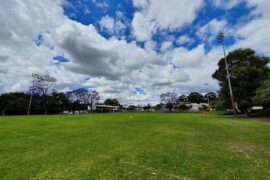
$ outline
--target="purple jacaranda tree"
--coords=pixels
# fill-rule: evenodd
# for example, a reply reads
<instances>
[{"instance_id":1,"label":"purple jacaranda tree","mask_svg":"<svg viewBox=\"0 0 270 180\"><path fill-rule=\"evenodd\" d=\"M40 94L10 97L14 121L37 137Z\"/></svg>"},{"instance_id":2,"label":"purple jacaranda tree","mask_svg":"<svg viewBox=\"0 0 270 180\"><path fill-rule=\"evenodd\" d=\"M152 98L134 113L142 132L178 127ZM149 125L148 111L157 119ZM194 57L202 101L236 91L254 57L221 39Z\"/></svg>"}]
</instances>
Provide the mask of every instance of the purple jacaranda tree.
<instances>
[{"instance_id":1,"label":"purple jacaranda tree","mask_svg":"<svg viewBox=\"0 0 270 180\"><path fill-rule=\"evenodd\" d=\"M93 105L99 102L100 98L99 93L96 91L89 91L88 94L88 103L90 106L92 112L93 109Z\"/></svg>"},{"instance_id":2,"label":"purple jacaranda tree","mask_svg":"<svg viewBox=\"0 0 270 180\"><path fill-rule=\"evenodd\" d=\"M77 98L75 94L75 91L68 91L67 93L66 91L66 96L69 100L69 101L71 104L71 109L73 113L74 114L76 110L80 110L80 100L78 99Z\"/></svg>"},{"instance_id":3,"label":"purple jacaranda tree","mask_svg":"<svg viewBox=\"0 0 270 180\"><path fill-rule=\"evenodd\" d=\"M54 77L47 75L32 74L33 78L33 82L31 87L30 85L29 92L31 95L29 103L28 112L29 115L30 113L31 105L33 96L38 96L42 99L41 100L40 102L42 103L44 111L44 114L47 114L47 110L48 96L49 93L53 84L57 81L56 80Z\"/></svg>"},{"instance_id":4,"label":"purple jacaranda tree","mask_svg":"<svg viewBox=\"0 0 270 180\"><path fill-rule=\"evenodd\" d=\"M73 94L75 99L81 103L86 104L88 104L88 90L84 88L80 88L75 90L74 89Z\"/></svg>"},{"instance_id":5,"label":"purple jacaranda tree","mask_svg":"<svg viewBox=\"0 0 270 180\"><path fill-rule=\"evenodd\" d=\"M93 105L99 102L100 98L99 93L97 91L84 89L85 88L79 88L81 89L77 89L73 91L73 95L76 97L74 98L80 101L80 103L83 103L90 106L92 112L93 108Z\"/></svg>"},{"instance_id":6,"label":"purple jacaranda tree","mask_svg":"<svg viewBox=\"0 0 270 180\"><path fill-rule=\"evenodd\" d=\"M67 93L66 91L66 96L72 104L73 103L76 101L76 98L73 91L68 91Z\"/></svg>"},{"instance_id":7,"label":"purple jacaranda tree","mask_svg":"<svg viewBox=\"0 0 270 180\"><path fill-rule=\"evenodd\" d=\"M168 93L164 93L160 95L161 101L161 103L165 103L167 107L168 108L169 108L171 112L171 110L173 107L173 105L178 105L179 103L179 99L177 94L173 92L166 92Z\"/></svg>"}]
</instances>

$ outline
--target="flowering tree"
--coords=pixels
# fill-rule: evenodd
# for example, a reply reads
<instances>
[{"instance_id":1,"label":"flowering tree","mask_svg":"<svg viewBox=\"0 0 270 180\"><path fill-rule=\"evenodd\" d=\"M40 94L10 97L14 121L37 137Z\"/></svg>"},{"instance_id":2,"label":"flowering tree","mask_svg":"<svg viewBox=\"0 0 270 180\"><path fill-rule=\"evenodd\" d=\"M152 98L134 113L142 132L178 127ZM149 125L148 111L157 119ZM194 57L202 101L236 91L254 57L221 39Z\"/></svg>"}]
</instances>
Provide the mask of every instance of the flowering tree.
<instances>
[{"instance_id":1,"label":"flowering tree","mask_svg":"<svg viewBox=\"0 0 270 180\"><path fill-rule=\"evenodd\" d=\"M170 110L170 112L173 107L173 105L175 105L179 104L179 99L177 94L173 92L166 92L168 93L164 93L160 95L161 101L161 102L166 104L167 108L171 109Z\"/></svg>"},{"instance_id":2,"label":"flowering tree","mask_svg":"<svg viewBox=\"0 0 270 180\"><path fill-rule=\"evenodd\" d=\"M69 100L71 104L71 108L73 113L73 115L75 111L80 109L80 101L76 98L75 93L74 91L70 91L66 92L65 96L66 94L66 96Z\"/></svg>"},{"instance_id":3,"label":"flowering tree","mask_svg":"<svg viewBox=\"0 0 270 180\"><path fill-rule=\"evenodd\" d=\"M29 92L31 95L29 103L28 112L29 115L32 101L33 94L34 95L41 97L41 102L43 106L44 112L44 114L47 114L48 92L49 94L50 89L52 86L56 81L56 80L54 77L47 75L32 74L33 78L34 78L32 86L30 86L29 91Z\"/></svg>"},{"instance_id":4,"label":"flowering tree","mask_svg":"<svg viewBox=\"0 0 270 180\"><path fill-rule=\"evenodd\" d=\"M100 98L99 93L96 91L89 91L88 94L88 106L89 104L92 112L93 109L93 105L99 102Z\"/></svg>"},{"instance_id":5,"label":"flowering tree","mask_svg":"<svg viewBox=\"0 0 270 180\"><path fill-rule=\"evenodd\" d=\"M74 98L80 102L81 103L82 103L86 104L90 106L92 112L93 106L94 104L98 103L98 102L100 99L99 93L97 91L84 89L85 88L79 88L81 89L77 89L73 91L72 90L73 98Z\"/></svg>"}]
</instances>

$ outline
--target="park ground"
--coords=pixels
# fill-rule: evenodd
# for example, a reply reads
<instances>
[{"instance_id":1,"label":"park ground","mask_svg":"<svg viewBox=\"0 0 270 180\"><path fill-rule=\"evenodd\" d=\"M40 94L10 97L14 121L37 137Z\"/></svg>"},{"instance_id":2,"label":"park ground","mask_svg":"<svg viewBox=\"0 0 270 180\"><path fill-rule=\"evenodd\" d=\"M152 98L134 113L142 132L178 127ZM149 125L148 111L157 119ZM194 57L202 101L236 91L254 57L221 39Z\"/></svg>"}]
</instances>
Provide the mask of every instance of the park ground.
<instances>
[{"instance_id":1,"label":"park ground","mask_svg":"<svg viewBox=\"0 0 270 180\"><path fill-rule=\"evenodd\" d=\"M218 114L198 113L115 113L109 114L65 115L37 116L10 116L0 117L0 179L183 179L187 180L194 179L270 179L270 123L262 122L247 118L235 118Z\"/></svg>"}]
</instances>

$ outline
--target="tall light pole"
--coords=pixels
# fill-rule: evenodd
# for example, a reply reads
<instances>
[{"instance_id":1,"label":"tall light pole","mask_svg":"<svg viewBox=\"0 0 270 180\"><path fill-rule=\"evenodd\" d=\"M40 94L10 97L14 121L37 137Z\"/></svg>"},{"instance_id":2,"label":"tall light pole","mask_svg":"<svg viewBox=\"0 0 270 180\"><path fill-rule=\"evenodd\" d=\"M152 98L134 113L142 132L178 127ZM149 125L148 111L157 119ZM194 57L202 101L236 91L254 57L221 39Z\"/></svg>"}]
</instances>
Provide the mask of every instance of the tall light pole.
<instances>
[{"instance_id":1,"label":"tall light pole","mask_svg":"<svg viewBox=\"0 0 270 180\"><path fill-rule=\"evenodd\" d=\"M210 102L209 95L210 94L206 93L208 105L210 109ZM208 86L208 83L203 84L206 86Z\"/></svg>"},{"instance_id":2,"label":"tall light pole","mask_svg":"<svg viewBox=\"0 0 270 180\"><path fill-rule=\"evenodd\" d=\"M31 106L32 104L33 92L34 88L33 90L35 84L35 80L38 75L33 73L32 76L34 78L32 84L32 86L30 88L30 93L31 93L28 107L27 114L28 115L30 115Z\"/></svg>"},{"instance_id":3,"label":"tall light pole","mask_svg":"<svg viewBox=\"0 0 270 180\"><path fill-rule=\"evenodd\" d=\"M223 49L223 50L225 61L226 70L227 76L229 87L230 94L232 106L234 115L236 116L236 108L235 104L234 97L233 93L232 88L230 77L229 69L228 67L227 56L225 51L224 38L225 38L223 33L221 33L218 35L218 39L222 45Z\"/></svg>"}]
</instances>

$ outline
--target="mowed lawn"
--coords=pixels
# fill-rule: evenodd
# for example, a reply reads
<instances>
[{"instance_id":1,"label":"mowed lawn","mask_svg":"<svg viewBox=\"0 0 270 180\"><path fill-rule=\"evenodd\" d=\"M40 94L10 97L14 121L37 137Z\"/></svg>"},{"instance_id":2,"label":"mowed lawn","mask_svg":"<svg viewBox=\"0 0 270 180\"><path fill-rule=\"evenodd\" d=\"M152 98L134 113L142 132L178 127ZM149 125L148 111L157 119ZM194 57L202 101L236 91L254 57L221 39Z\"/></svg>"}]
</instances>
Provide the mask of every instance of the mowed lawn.
<instances>
[{"instance_id":1,"label":"mowed lawn","mask_svg":"<svg viewBox=\"0 0 270 180\"><path fill-rule=\"evenodd\" d=\"M108 114L68 115L34 116L12 116L0 117L0 179L186 179L270 179L270 124L250 119L241 118L235 119L231 117L214 114L200 113L118 113Z\"/></svg>"}]
</instances>

